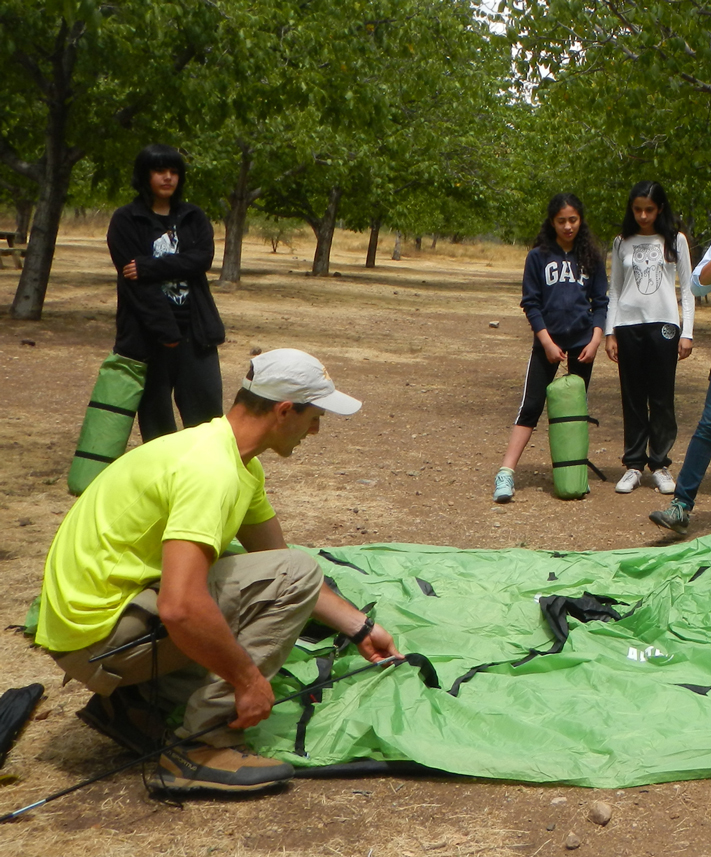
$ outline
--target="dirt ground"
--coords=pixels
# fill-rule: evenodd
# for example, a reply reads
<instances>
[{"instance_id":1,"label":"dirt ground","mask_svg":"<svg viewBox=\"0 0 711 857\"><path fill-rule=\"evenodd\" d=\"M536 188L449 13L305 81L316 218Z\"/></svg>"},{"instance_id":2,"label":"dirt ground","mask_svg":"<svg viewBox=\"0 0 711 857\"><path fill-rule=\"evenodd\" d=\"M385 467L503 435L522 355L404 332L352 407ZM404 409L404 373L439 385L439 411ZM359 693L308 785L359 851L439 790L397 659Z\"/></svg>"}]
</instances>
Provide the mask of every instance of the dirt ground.
<instances>
[{"instance_id":1,"label":"dirt ground","mask_svg":"<svg viewBox=\"0 0 711 857\"><path fill-rule=\"evenodd\" d=\"M314 245L306 235L275 255L256 238L246 242L243 281L237 292L214 291L229 334L221 353L227 405L237 388L252 349L295 345L321 357L340 388L364 400L362 412L350 418L327 417L318 437L308 439L290 460L264 455L268 489L290 543L314 546L404 542L486 548L601 550L668 543L646 516L667 503L648 483L628 497L615 494L614 485L621 472L621 417L615 368L601 352L591 383L590 410L602 423L591 431L591 458L610 478L605 484L591 476L591 494L583 501L563 502L554 498L545 426L538 430L518 469L516 501L504 507L491 503L492 483L518 403L530 342L530 330L518 306L524 249L481 245L406 252L401 262L391 262L387 237L375 270L364 269L365 240L338 233L329 278L307 277ZM0 847L4 856L161 854L170 855L421 857L552 855L564 853L571 830L580 840L579 853L611 857L683 854L711 856L711 790L706 780L611 791L450 778L380 778L324 781L298 780L279 793L237 800L190 799L182 809L150 800L137 770L130 770L39 808L0 828ZM61 234L42 322L12 322L7 313L19 276L9 263L0 272L0 568L4 585L0 613L0 691L40 680L47 694L0 772L0 814L26 805L130 757L91 731L73 716L88 694L73 682L64 688L51 661L8 626L22 624L27 606L39 589L44 555L71 501L66 489L66 475L96 372L113 343L114 276L100 229L91 238L73 228ZM701 410L711 359L711 308L698 307L694 354L679 367L676 471ZM711 531L711 482L705 482L692 521L691 537ZM612 804L612 821L602 828L586 819L595 799Z\"/></svg>"}]
</instances>

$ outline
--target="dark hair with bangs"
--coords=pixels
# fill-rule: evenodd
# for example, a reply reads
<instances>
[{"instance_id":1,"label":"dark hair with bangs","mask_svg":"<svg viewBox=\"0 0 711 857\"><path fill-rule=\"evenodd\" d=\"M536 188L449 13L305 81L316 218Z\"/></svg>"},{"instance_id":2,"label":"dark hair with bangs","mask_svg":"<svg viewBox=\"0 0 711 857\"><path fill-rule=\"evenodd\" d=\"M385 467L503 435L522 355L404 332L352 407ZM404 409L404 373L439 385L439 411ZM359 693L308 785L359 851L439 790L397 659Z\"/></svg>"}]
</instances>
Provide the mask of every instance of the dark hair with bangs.
<instances>
[{"instance_id":1,"label":"dark hair with bangs","mask_svg":"<svg viewBox=\"0 0 711 857\"><path fill-rule=\"evenodd\" d=\"M551 253L560 253L560 248L557 242L557 237L553 223L554 218L563 208L570 206L577 212L581 220L579 229L573 243L573 249L578 263L588 276L592 275L603 262L603 256L596 240L587 223L583 204L575 194L569 193L559 193L552 197L547 208L547 218L543 223L533 245Z\"/></svg>"},{"instance_id":2,"label":"dark hair with bangs","mask_svg":"<svg viewBox=\"0 0 711 857\"><path fill-rule=\"evenodd\" d=\"M634 200L638 198L650 198L660 209L654 224L655 231L664 238L664 255L666 261L675 263L679 260L676 248L676 242L678 231L676 220L663 187L656 181L646 180L637 183L630 192L622 226L622 235L625 239L639 233L640 227L636 221L632 207Z\"/></svg>"},{"instance_id":3,"label":"dark hair with bangs","mask_svg":"<svg viewBox=\"0 0 711 857\"><path fill-rule=\"evenodd\" d=\"M178 172L179 178L178 185L170 200L172 208L181 200L186 171L185 162L181 154L173 147L162 144L150 144L140 151L135 160L131 184L138 193L142 201L152 210L154 199L150 186L150 178L152 169L156 171L167 168L174 169Z\"/></svg>"}]
</instances>

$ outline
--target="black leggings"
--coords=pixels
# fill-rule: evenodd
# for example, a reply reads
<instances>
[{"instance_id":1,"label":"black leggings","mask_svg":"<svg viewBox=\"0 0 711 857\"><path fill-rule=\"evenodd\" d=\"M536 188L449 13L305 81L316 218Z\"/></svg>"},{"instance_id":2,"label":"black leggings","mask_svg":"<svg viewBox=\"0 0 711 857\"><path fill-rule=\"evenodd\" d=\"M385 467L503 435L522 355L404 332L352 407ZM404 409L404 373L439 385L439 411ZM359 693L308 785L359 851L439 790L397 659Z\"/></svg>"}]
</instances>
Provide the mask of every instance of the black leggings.
<instances>
[{"instance_id":1,"label":"black leggings","mask_svg":"<svg viewBox=\"0 0 711 857\"><path fill-rule=\"evenodd\" d=\"M545 405L546 397L546 388L554 380L558 367L563 364L549 362L542 346L535 343L532 349L524 384L524 390L521 405L514 424L528 427L535 428ZM581 363L578 358L584 347L580 347L567 351L567 362L569 374L576 374L583 378L587 390L591 375L593 363Z\"/></svg>"},{"instance_id":2,"label":"black leggings","mask_svg":"<svg viewBox=\"0 0 711 857\"><path fill-rule=\"evenodd\" d=\"M145 387L138 411L139 428L144 442L177 431L172 400L173 394L184 427L194 426L222 415L222 383L217 347L200 348L188 337L184 337L175 348L158 345L149 359Z\"/></svg>"},{"instance_id":3,"label":"black leggings","mask_svg":"<svg viewBox=\"0 0 711 857\"><path fill-rule=\"evenodd\" d=\"M643 470L647 463L652 471L668 466L672 462L668 455L676 439L677 429L674 404L675 376L678 359L679 329L676 325L665 323L649 323L615 327L618 350L618 361L624 428L624 451L622 462L627 468Z\"/></svg>"}]
</instances>

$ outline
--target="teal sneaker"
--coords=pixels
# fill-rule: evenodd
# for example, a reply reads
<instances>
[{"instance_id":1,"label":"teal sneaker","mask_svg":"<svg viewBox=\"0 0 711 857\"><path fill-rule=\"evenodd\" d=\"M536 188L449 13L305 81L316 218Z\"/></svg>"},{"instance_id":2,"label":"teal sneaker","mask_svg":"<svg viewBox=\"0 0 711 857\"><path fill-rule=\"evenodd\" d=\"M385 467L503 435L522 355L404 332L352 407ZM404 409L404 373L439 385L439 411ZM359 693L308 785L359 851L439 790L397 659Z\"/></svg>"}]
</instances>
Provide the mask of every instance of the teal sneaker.
<instances>
[{"instance_id":1,"label":"teal sneaker","mask_svg":"<svg viewBox=\"0 0 711 857\"><path fill-rule=\"evenodd\" d=\"M493 496L494 502L503 504L510 501L515 493L513 472L508 468L501 468L495 478L495 488Z\"/></svg>"},{"instance_id":2,"label":"teal sneaker","mask_svg":"<svg viewBox=\"0 0 711 857\"><path fill-rule=\"evenodd\" d=\"M650 520L657 525L671 530L681 535L686 535L689 523L689 512L680 500L675 498L666 510L652 512L649 516Z\"/></svg>"}]
</instances>

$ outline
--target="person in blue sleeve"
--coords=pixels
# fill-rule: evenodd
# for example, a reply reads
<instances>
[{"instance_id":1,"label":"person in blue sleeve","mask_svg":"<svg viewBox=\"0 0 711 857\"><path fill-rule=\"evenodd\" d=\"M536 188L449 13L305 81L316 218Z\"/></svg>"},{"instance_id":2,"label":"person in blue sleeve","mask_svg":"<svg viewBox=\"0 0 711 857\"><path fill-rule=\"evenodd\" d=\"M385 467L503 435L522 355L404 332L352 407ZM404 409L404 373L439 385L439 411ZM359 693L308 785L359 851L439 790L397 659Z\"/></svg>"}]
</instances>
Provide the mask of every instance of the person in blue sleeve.
<instances>
[{"instance_id":1,"label":"person in blue sleeve","mask_svg":"<svg viewBox=\"0 0 711 857\"><path fill-rule=\"evenodd\" d=\"M493 498L496 503L508 503L515 493L514 471L545 406L546 388L553 380L560 364L567 360L568 372L582 376L587 390L596 353L602 339L607 309L607 280L603 257L586 222L583 204L573 193L560 193L553 197L548 206L547 217L527 257L524 271L522 305L535 336L524 384L523 396L501 467L496 476Z\"/></svg>"},{"instance_id":2,"label":"person in blue sleeve","mask_svg":"<svg viewBox=\"0 0 711 857\"><path fill-rule=\"evenodd\" d=\"M209 289L206 275L214 256L213 229L205 213L197 206L181 201L185 178L185 163L179 152L171 146L152 143L139 153L134 164L132 187L139 193L133 202L118 209L111 219L107 236L109 250L118 274L117 333L114 351L118 354L147 363L145 388L138 411L139 427L144 441L177 431L172 400L174 396L184 427L191 427L223 415L222 382L217 347L225 338L225 330Z\"/></svg>"},{"instance_id":3,"label":"person in blue sleeve","mask_svg":"<svg viewBox=\"0 0 711 857\"><path fill-rule=\"evenodd\" d=\"M654 511L648 516L653 523L682 535L686 535L688 529L690 513L694 507L697 493L711 461L711 373L709 385L702 414L694 434L691 439L676 484L672 501L666 510ZM691 278L691 292L696 298L711 293L711 246L693 271Z\"/></svg>"}]
</instances>

